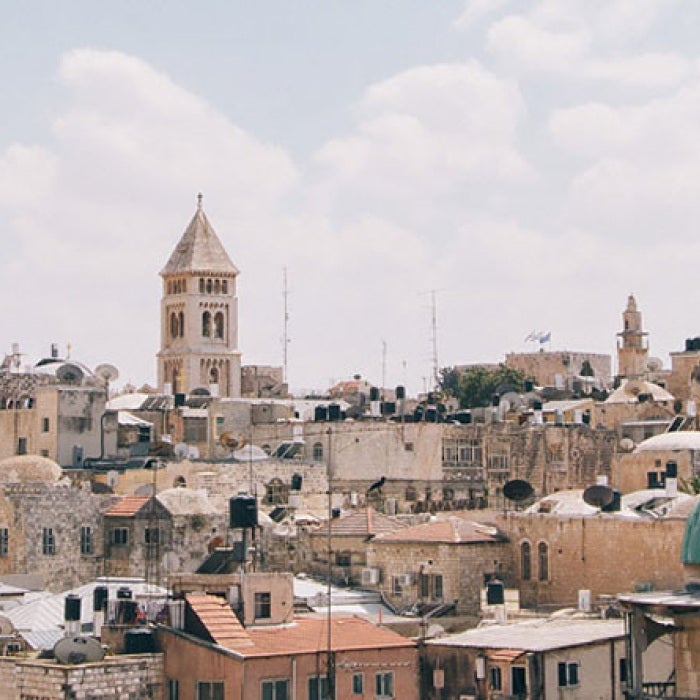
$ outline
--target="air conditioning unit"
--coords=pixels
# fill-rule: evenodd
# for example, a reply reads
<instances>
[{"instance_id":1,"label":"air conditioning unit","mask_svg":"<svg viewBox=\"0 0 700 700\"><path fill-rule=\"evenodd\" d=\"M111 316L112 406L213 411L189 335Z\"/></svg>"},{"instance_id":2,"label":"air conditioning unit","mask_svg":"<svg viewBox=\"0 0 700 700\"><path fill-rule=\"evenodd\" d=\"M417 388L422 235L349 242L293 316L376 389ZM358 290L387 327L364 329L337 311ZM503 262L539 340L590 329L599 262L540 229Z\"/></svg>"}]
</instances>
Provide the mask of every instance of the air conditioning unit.
<instances>
[{"instance_id":1,"label":"air conditioning unit","mask_svg":"<svg viewBox=\"0 0 700 700\"><path fill-rule=\"evenodd\" d=\"M369 567L361 569L361 581L362 585L378 585L380 578L380 573L378 568Z\"/></svg>"}]
</instances>

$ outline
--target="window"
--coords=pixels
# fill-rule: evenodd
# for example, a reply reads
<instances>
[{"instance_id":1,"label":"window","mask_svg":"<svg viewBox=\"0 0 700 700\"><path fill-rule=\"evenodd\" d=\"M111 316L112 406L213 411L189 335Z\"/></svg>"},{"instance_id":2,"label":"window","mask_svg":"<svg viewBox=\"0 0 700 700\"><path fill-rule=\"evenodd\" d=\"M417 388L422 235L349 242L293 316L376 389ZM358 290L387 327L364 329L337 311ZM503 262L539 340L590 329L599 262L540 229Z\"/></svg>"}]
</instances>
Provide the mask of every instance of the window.
<instances>
[{"instance_id":1,"label":"window","mask_svg":"<svg viewBox=\"0 0 700 700\"><path fill-rule=\"evenodd\" d=\"M628 664L626 658L619 658L619 679L621 683L626 683L628 679Z\"/></svg>"},{"instance_id":2,"label":"window","mask_svg":"<svg viewBox=\"0 0 700 700\"><path fill-rule=\"evenodd\" d=\"M214 334L216 338L223 339L224 335L224 316L222 312L216 312L214 319Z\"/></svg>"},{"instance_id":3,"label":"window","mask_svg":"<svg viewBox=\"0 0 700 700\"><path fill-rule=\"evenodd\" d=\"M196 700L224 700L224 685L223 681L197 681L197 689Z\"/></svg>"},{"instance_id":4,"label":"window","mask_svg":"<svg viewBox=\"0 0 700 700\"><path fill-rule=\"evenodd\" d=\"M208 294L211 294L213 290L213 283L211 279L208 279L206 283L206 290Z\"/></svg>"},{"instance_id":5,"label":"window","mask_svg":"<svg viewBox=\"0 0 700 700\"><path fill-rule=\"evenodd\" d=\"M168 679L166 686L166 700L179 700L179 684L178 680L174 679Z\"/></svg>"},{"instance_id":6,"label":"window","mask_svg":"<svg viewBox=\"0 0 700 700\"><path fill-rule=\"evenodd\" d=\"M392 594L397 596L402 594L402 584L403 576L392 576Z\"/></svg>"},{"instance_id":7,"label":"window","mask_svg":"<svg viewBox=\"0 0 700 700\"><path fill-rule=\"evenodd\" d=\"M199 278L199 291L200 293L204 293L205 291L205 282L203 278Z\"/></svg>"},{"instance_id":8,"label":"window","mask_svg":"<svg viewBox=\"0 0 700 700\"><path fill-rule=\"evenodd\" d=\"M375 681L375 691L376 698L394 698L394 676L393 672L381 672L376 674Z\"/></svg>"},{"instance_id":9,"label":"window","mask_svg":"<svg viewBox=\"0 0 700 700\"><path fill-rule=\"evenodd\" d=\"M91 555L93 552L93 543L92 528L89 526L82 526L80 532L80 551L81 555Z\"/></svg>"},{"instance_id":10,"label":"window","mask_svg":"<svg viewBox=\"0 0 700 700\"><path fill-rule=\"evenodd\" d=\"M179 333L180 337L184 336L185 323L184 318L184 314L181 310L178 315L178 319Z\"/></svg>"},{"instance_id":11,"label":"window","mask_svg":"<svg viewBox=\"0 0 700 700\"><path fill-rule=\"evenodd\" d=\"M144 533L144 543L147 545L157 545L161 543L161 535L159 527L150 528L152 527L146 527Z\"/></svg>"},{"instance_id":12,"label":"window","mask_svg":"<svg viewBox=\"0 0 700 700\"><path fill-rule=\"evenodd\" d=\"M269 619L271 616L271 594L268 592L255 593L254 605L255 603L254 614L254 619Z\"/></svg>"},{"instance_id":13,"label":"window","mask_svg":"<svg viewBox=\"0 0 700 700\"><path fill-rule=\"evenodd\" d=\"M322 443L318 442L314 443L312 456L314 461L319 461L323 460L323 454L324 452Z\"/></svg>"},{"instance_id":14,"label":"window","mask_svg":"<svg viewBox=\"0 0 700 700\"><path fill-rule=\"evenodd\" d=\"M46 433L49 432L50 428L50 420L47 416L42 419L42 432Z\"/></svg>"},{"instance_id":15,"label":"window","mask_svg":"<svg viewBox=\"0 0 700 700\"><path fill-rule=\"evenodd\" d=\"M352 677L352 694L363 694L364 690L364 673L354 673Z\"/></svg>"},{"instance_id":16,"label":"window","mask_svg":"<svg viewBox=\"0 0 700 700\"><path fill-rule=\"evenodd\" d=\"M330 697L329 692L327 676L316 676L308 678L308 700L326 700Z\"/></svg>"},{"instance_id":17,"label":"window","mask_svg":"<svg viewBox=\"0 0 700 700\"><path fill-rule=\"evenodd\" d=\"M443 576L440 574L435 574L433 577L433 599L441 599L443 596Z\"/></svg>"},{"instance_id":18,"label":"window","mask_svg":"<svg viewBox=\"0 0 700 700\"><path fill-rule=\"evenodd\" d=\"M489 679L490 687L495 690L502 690L502 672L500 667L491 667L489 670Z\"/></svg>"},{"instance_id":19,"label":"window","mask_svg":"<svg viewBox=\"0 0 700 700\"><path fill-rule=\"evenodd\" d=\"M430 594L430 575L421 573L419 579L419 596L422 598L428 598Z\"/></svg>"},{"instance_id":20,"label":"window","mask_svg":"<svg viewBox=\"0 0 700 700\"><path fill-rule=\"evenodd\" d=\"M579 664L576 662L560 662L558 665L558 683L559 687L575 686L579 684Z\"/></svg>"},{"instance_id":21,"label":"window","mask_svg":"<svg viewBox=\"0 0 700 700\"><path fill-rule=\"evenodd\" d=\"M9 529L4 527L0 529L0 557L7 557L9 554Z\"/></svg>"},{"instance_id":22,"label":"window","mask_svg":"<svg viewBox=\"0 0 700 700\"><path fill-rule=\"evenodd\" d=\"M129 532L128 528L122 527L118 527L111 530L111 544L116 545L128 545L129 541Z\"/></svg>"},{"instance_id":23,"label":"window","mask_svg":"<svg viewBox=\"0 0 700 700\"><path fill-rule=\"evenodd\" d=\"M538 581L547 581L549 577L548 566L548 545L544 542L540 542L538 546Z\"/></svg>"},{"instance_id":24,"label":"window","mask_svg":"<svg viewBox=\"0 0 700 700\"><path fill-rule=\"evenodd\" d=\"M209 337L211 334L211 315L209 311L205 311L202 316L202 337Z\"/></svg>"},{"instance_id":25,"label":"window","mask_svg":"<svg viewBox=\"0 0 700 700\"><path fill-rule=\"evenodd\" d=\"M531 580L531 546L529 542L523 542L520 549L521 559L521 576L522 580L527 581Z\"/></svg>"},{"instance_id":26,"label":"window","mask_svg":"<svg viewBox=\"0 0 700 700\"><path fill-rule=\"evenodd\" d=\"M19 437L17 447L17 455L23 455L27 454L27 437Z\"/></svg>"},{"instance_id":27,"label":"window","mask_svg":"<svg viewBox=\"0 0 700 700\"><path fill-rule=\"evenodd\" d=\"M178 337L179 333L178 322L176 313L172 313L170 317L170 327L171 337L174 338Z\"/></svg>"},{"instance_id":28,"label":"window","mask_svg":"<svg viewBox=\"0 0 700 700\"><path fill-rule=\"evenodd\" d=\"M351 551L343 551L341 552L336 552L335 557L335 564L338 566L347 567L351 566Z\"/></svg>"},{"instance_id":29,"label":"window","mask_svg":"<svg viewBox=\"0 0 700 700\"><path fill-rule=\"evenodd\" d=\"M54 555L56 552L55 536L52 528L43 528L42 533L42 553L45 555Z\"/></svg>"},{"instance_id":30,"label":"window","mask_svg":"<svg viewBox=\"0 0 700 700\"><path fill-rule=\"evenodd\" d=\"M268 680L262 681L261 688L261 700L289 700L289 680Z\"/></svg>"},{"instance_id":31,"label":"window","mask_svg":"<svg viewBox=\"0 0 700 700\"><path fill-rule=\"evenodd\" d=\"M223 294L227 294L228 292L228 281L226 280L222 280L222 292Z\"/></svg>"},{"instance_id":32,"label":"window","mask_svg":"<svg viewBox=\"0 0 700 700\"><path fill-rule=\"evenodd\" d=\"M519 696L525 696L527 693L526 674L525 667L521 666L511 666L511 694Z\"/></svg>"}]
</instances>

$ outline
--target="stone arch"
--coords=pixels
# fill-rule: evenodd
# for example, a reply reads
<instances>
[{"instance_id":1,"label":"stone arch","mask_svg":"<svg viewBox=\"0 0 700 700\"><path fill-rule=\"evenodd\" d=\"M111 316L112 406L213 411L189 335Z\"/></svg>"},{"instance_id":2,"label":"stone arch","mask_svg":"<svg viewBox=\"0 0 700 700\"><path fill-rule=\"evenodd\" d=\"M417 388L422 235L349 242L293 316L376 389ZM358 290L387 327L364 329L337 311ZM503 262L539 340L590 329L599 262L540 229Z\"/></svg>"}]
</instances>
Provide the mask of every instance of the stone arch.
<instances>
[{"instance_id":1,"label":"stone arch","mask_svg":"<svg viewBox=\"0 0 700 700\"><path fill-rule=\"evenodd\" d=\"M224 337L224 314L220 311L215 314L214 319L214 335L216 338L223 339Z\"/></svg>"},{"instance_id":2,"label":"stone arch","mask_svg":"<svg viewBox=\"0 0 700 700\"><path fill-rule=\"evenodd\" d=\"M526 540L520 543L520 576L523 581L527 581L531 580L532 576L531 545L529 541Z\"/></svg>"},{"instance_id":3,"label":"stone arch","mask_svg":"<svg viewBox=\"0 0 700 700\"><path fill-rule=\"evenodd\" d=\"M211 337L211 314L209 311L205 311L202 315L202 337Z\"/></svg>"}]
</instances>

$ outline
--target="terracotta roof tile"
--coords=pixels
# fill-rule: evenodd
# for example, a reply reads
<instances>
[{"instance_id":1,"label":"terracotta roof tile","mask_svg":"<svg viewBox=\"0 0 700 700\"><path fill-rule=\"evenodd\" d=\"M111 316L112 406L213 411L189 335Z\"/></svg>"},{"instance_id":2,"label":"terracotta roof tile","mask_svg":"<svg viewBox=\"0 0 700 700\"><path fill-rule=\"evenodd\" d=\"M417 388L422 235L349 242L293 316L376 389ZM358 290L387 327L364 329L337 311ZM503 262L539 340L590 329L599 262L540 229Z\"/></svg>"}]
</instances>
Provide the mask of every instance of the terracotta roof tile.
<instances>
[{"instance_id":1,"label":"terracotta roof tile","mask_svg":"<svg viewBox=\"0 0 700 700\"><path fill-rule=\"evenodd\" d=\"M116 503L111 506L105 513L105 515L115 517L134 517L138 512L150 499L149 497L133 496L127 496L122 498Z\"/></svg>"},{"instance_id":2,"label":"terracotta roof tile","mask_svg":"<svg viewBox=\"0 0 700 700\"><path fill-rule=\"evenodd\" d=\"M405 542L463 544L486 542L498 542L504 539L494 528L454 516L444 520L436 521L405 528L392 533L378 535L373 542L380 543L401 543Z\"/></svg>"},{"instance_id":3,"label":"terracotta roof tile","mask_svg":"<svg viewBox=\"0 0 700 700\"><path fill-rule=\"evenodd\" d=\"M204 594L191 594L186 596L186 600L192 612L200 621L215 643L226 648L236 651L253 646L251 639L225 599L215 596Z\"/></svg>"},{"instance_id":4,"label":"terracotta roof tile","mask_svg":"<svg viewBox=\"0 0 700 700\"><path fill-rule=\"evenodd\" d=\"M354 510L341 516L337 519L331 521L331 536L373 536L382 533L390 533L406 527L396 519L380 513L370 507ZM323 527L313 534L317 536L327 536L327 530Z\"/></svg>"}]
</instances>

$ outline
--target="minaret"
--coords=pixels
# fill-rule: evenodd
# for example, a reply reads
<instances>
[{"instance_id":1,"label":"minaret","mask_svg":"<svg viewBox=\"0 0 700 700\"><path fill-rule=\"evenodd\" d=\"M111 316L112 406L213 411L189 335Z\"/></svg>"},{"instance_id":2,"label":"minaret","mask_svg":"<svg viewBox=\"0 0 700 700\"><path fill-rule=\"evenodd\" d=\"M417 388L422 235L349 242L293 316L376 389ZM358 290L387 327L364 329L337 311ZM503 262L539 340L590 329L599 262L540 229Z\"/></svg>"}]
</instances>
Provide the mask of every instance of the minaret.
<instances>
[{"instance_id":1,"label":"minaret","mask_svg":"<svg viewBox=\"0 0 700 700\"><path fill-rule=\"evenodd\" d=\"M642 330L642 315L638 310L635 297L631 293L628 299L627 306L623 313L623 330L618 333L618 377L641 378L645 374L648 354L647 333Z\"/></svg>"},{"instance_id":2,"label":"minaret","mask_svg":"<svg viewBox=\"0 0 700 700\"><path fill-rule=\"evenodd\" d=\"M163 280L163 294L161 302L161 348L157 355L159 389L165 393L190 393L197 388L206 388L213 395L228 397L240 397L241 367L241 354L238 348L238 316L236 290L236 278L239 272L233 264L203 211L201 194L199 194L196 212L160 274Z\"/></svg>"}]
</instances>

